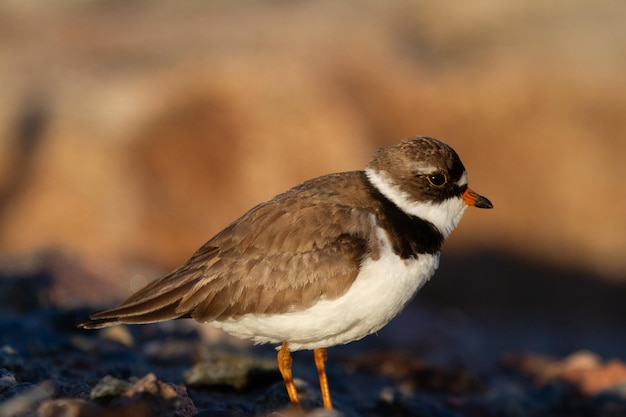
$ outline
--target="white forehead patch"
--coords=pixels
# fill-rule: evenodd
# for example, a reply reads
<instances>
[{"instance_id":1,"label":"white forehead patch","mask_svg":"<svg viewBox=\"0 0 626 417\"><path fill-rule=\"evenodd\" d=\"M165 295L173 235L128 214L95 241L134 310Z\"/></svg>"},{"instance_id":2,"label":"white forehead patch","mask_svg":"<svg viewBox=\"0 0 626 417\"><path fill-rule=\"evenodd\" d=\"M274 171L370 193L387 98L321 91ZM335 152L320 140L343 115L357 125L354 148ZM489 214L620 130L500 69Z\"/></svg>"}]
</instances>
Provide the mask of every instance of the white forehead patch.
<instances>
[{"instance_id":1,"label":"white forehead patch","mask_svg":"<svg viewBox=\"0 0 626 417\"><path fill-rule=\"evenodd\" d=\"M427 175L434 174L440 172L441 170L439 167L421 162L417 162L415 165L415 171L421 173L419 174Z\"/></svg>"}]
</instances>

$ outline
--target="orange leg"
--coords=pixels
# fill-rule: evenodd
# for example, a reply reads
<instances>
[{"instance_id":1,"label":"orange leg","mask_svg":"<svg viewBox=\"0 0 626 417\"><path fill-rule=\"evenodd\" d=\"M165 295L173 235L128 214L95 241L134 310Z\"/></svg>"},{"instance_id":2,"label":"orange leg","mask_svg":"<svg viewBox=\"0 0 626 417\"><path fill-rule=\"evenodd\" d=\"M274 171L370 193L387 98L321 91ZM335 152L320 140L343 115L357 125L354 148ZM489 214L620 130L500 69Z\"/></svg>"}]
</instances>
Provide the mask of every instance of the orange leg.
<instances>
[{"instance_id":1,"label":"orange leg","mask_svg":"<svg viewBox=\"0 0 626 417\"><path fill-rule=\"evenodd\" d=\"M294 408L299 409L301 408L295 384L294 383L292 371L292 359L286 342L284 342L278 352L277 357L278 367L283 378L291 402Z\"/></svg>"},{"instance_id":2,"label":"orange leg","mask_svg":"<svg viewBox=\"0 0 626 417\"><path fill-rule=\"evenodd\" d=\"M329 409L333 409L328 382L327 376L325 370L325 363L327 359L327 354L326 349L322 348L314 349L314 353L315 361L319 376L320 386L321 391L323 400L324 408Z\"/></svg>"}]
</instances>

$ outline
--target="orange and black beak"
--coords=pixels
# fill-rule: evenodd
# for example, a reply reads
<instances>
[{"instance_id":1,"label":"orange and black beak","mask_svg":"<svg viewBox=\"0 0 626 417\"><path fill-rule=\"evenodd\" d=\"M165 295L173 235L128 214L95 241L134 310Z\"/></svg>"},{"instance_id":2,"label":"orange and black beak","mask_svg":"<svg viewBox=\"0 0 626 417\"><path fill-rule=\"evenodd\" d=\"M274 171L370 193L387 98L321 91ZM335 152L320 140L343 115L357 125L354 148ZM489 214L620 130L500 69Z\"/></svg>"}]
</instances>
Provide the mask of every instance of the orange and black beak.
<instances>
[{"instance_id":1,"label":"orange and black beak","mask_svg":"<svg viewBox=\"0 0 626 417\"><path fill-rule=\"evenodd\" d=\"M480 195L472 190L468 188L462 195L462 199L463 198L467 205L476 207L481 208L489 209L493 208L493 204L486 198Z\"/></svg>"}]
</instances>

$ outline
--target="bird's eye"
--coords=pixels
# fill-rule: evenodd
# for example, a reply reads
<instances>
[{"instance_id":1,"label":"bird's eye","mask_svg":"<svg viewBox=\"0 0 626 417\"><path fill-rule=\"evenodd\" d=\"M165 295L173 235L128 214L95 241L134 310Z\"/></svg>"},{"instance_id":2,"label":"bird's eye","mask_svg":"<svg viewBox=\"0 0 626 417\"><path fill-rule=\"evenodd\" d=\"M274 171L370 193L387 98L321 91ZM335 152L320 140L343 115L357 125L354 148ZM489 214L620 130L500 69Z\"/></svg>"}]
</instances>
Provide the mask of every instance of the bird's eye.
<instances>
[{"instance_id":1,"label":"bird's eye","mask_svg":"<svg viewBox=\"0 0 626 417\"><path fill-rule=\"evenodd\" d=\"M429 183L435 187L440 188L444 186L447 182L447 178L445 174L441 173L437 173L439 174L432 174L427 176L427 179Z\"/></svg>"}]
</instances>

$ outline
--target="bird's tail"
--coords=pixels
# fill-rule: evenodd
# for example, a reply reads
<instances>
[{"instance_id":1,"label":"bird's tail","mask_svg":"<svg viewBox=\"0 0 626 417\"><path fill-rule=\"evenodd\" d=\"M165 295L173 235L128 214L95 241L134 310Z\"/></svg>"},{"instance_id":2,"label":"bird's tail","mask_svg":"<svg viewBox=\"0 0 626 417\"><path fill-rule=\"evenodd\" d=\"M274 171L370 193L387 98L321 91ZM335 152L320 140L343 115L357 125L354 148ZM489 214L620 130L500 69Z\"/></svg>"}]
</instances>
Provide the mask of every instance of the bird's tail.
<instances>
[{"instance_id":1,"label":"bird's tail","mask_svg":"<svg viewBox=\"0 0 626 417\"><path fill-rule=\"evenodd\" d=\"M181 318L190 317L189 312L179 308L181 301L197 284L202 277L201 265L188 264L175 271L155 281L132 295L118 306L114 308L96 313L90 316L89 320L79 324L78 327L89 329L96 329L121 324L145 324Z\"/></svg>"}]
</instances>

